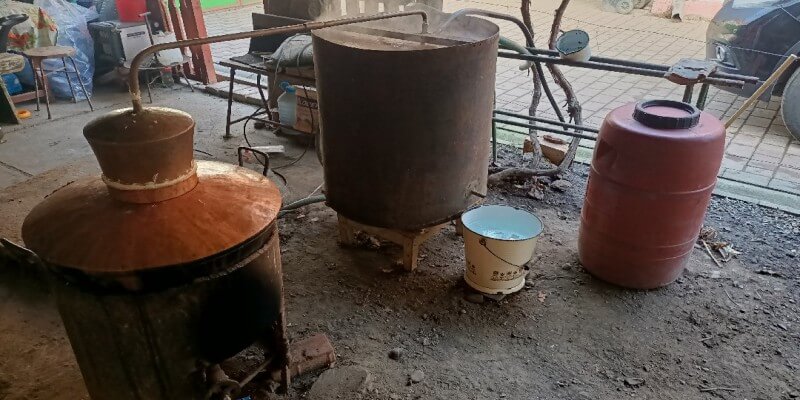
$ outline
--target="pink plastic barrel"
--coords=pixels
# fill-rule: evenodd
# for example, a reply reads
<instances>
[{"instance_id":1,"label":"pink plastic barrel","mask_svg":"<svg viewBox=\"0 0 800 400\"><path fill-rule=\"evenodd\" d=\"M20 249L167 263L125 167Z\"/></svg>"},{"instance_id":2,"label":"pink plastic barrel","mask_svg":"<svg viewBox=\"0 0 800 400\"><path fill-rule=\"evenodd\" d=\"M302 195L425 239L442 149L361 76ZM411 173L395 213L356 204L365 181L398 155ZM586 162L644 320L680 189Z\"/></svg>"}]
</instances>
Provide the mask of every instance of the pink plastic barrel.
<instances>
[{"instance_id":1,"label":"pink plastic barrel","mask_svg":"<svg viewBox=\"0 0 800 400\"><path fill-rule=\"evenodd\" d=\"M116 5L120 22L141 22L145 19L139 15L146 12L147 13L146 0L117 0Z\"/></svg>"}]
</instances>

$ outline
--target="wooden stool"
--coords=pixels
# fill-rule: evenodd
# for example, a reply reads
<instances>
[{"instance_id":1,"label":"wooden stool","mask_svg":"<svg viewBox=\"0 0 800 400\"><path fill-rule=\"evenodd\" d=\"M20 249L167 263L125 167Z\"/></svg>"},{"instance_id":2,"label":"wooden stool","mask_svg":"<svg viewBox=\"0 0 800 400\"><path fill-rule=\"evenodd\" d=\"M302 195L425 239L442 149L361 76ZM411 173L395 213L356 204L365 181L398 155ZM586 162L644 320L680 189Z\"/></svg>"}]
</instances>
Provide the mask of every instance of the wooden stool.
<instances>
[{"instance_id":1,"label":"wooden stool","mask_svg":"<svg viewBox=\"0 0 800 400\"><path fill-rule=\"evenodd\" d=\"M4 84L0 80L0 96L3 96L0 100L0 122L4 122L19 123L19 119L16 112L12 98L9 94ZM23 70L25 63L25 58L20 55L9 53L0 53L0 75L19 72Z\"/></svg>"},{"instance_id":2,"label":"wooden stool","mask_svg":"<svg viewBox=\"0 0 800 400\"><path fill-rule=\"evenodd\" d=\"M395 243L403 247L403 255L402 262L403 266L406 271L413 271L417 266L420 245L438 232L443 228L450 224L449 222L423 229L410 231L404 230L396 230L365 225L348 219L340 214L337 214L338 218L338 224L340 243L347 245L356 245L355 236L359 230L373 236Z\"/></svg>"},{"instance_id":3,"label":"wooden stool","mask_svg":"<svg viewBox=\"0 0 800 400\"><path fill-rule=\"evenodd\" d=\"M47 75L59 72L64 72L72 95L73 102L77 103L76 95L69 74L74 73L87 99L91 111L93 111L93 106L89 95L78 71L76 63L72 57L76 52L75 48L64 46L46 46L25 50L23 53L31 62L35 77L34 81L38 92L39 80L43 84L48 119L51 119L49 92L49 88L47 82ZM61 59L63 67L55 70L45 70L42 65L43 60L56 58ZM73 67L74 71L69 71L67 66L66 59L69 59ZM40 110L40 100L37 96L37 111Z\"/></svg>"}]
</instances>

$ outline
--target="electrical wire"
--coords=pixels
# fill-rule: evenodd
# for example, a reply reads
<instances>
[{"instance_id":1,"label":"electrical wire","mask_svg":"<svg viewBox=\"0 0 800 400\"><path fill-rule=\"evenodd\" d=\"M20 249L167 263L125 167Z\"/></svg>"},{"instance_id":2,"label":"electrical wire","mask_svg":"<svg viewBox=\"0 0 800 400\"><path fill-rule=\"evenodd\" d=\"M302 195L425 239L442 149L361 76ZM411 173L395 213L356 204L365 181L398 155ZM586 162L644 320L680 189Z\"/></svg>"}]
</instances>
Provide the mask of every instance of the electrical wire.
<instances>
[{"instance_id":1,"label":"electrical wire","mask_svg":"<svg viewBox=\"0 0 800 400\"><path fill-rule=\"evenodd\" d=\"M289 167L299 162L307 153L310 147L315 144L312 139L301 154L288 163L278 166L270 168L272 172L283 180L284 184L288 185L288 181L286 177L277 170ZM253 119L263 110L270 112L261 105L250 115L245 118L243 125L243 137L248 147L253 147L247 135L247 125ZM278 73L283 56L284 48L281 48L276 57L276 61L275 72L273 82L277 83L278 79ZM316 125L311 104L307 100L306 107L308 108L311 126L311 134L315 131ZM302 54L313 44L309 43L304 46L298 53L296 60L296 67L300 69L300 62ZM304 85L300 85L304 92L306 98L309 99L308 88ZM262 161L256 154L255 159L264 167L266 160ZM286 40L289 41L298 36L303 36L299 34L295 34ZM309 197L322 187L322 183L317 189L309 195Z\"/></svg>"},{"instance_id":2,"label":"electrical wire","mask_svg":"<svg viewBox=\"0 0 800 400\"><path fill-rule=\"evenodd\" d=\"M272 168L273 172L275 170L289 167L297 163L305 156L309 149L313 145L313 141L309 141L309 143L300 155L292 161L285 164ZM283 56L284 48L281 48L276 58L275 72L273 81L277 83L278 77L278 73ZM298 53L296 59L296 67L300 69L300 62L302 55L312 44L310 43L302 47ZM306 102L306 106L309 111L309 115L311 119L311 131L313 135L315 127L315 123L313 115L313 110L311 107L310 102ZM285 43L292 40L296 37L301 36L305 36L307 35L295 34L284 42ZM306 98L308 98L308 91L306 85L299 85L303 88Z\"/></svg>"}]
</instances>

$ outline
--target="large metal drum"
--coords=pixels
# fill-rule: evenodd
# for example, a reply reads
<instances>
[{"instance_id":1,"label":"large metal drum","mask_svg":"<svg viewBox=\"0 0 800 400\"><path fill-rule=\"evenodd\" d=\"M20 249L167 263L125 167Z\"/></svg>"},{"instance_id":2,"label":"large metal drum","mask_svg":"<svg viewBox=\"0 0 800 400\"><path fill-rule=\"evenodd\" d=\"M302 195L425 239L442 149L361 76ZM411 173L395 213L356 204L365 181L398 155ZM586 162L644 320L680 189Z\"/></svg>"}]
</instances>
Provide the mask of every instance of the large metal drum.
<instances>
[{"instance_id":1,"label":"large metal drum","mask_svg":"<svg viewBox=\"0 0 800 400\"><path fill-rule=\"evenodd\" d=\"M725 131L721 122L712 115L698 110L691 105L675 101L655 100L623 106L612 111L602 124L592 163L581 219L579 242L580 259L585 268L600 279L625 287L646 289L659 287L670 283L683 272L702 225L724 152Z\"/></svg>"},{"instance_id":2,"label":"large metal drum","mask_svg":"<svg viewBox=\"0 0 800 400\"><path fill-rule=\"evenodd\" d=\"M400 229L418 229L453 219L476 201L475 193L485 194L489 151L487 144L491 125L499 28L491 22L473 17L461 17L442 32L432 35L419 35L419 19L414 16L384 23L313 31L314 60L321 116L324 168L327 202L335 210L349 219L373 226Z\"/></svg>"},{"instance_id":3,"label":"large metal drum","mask_svg":"<svg viewBox=\"0 0 800 400\"><path fill-rule=\"evenodd\" d=\"M58 308L92 400L164 400L205 398L211 382L206 374L219 363L260 340L277 366L285 365L288 347L284 327L281 267L276 217L282 201L278 188L262 175L233 165L194 160L192 146L194 123L187 114L173 110L150 108L138 113L122 110L100 118L86 126L84 132L99 160L104 176L80 180L59 189L34 208L25 220L21 231L26 245L37 254L53 275Z\"/></svg>"}]
</instances>

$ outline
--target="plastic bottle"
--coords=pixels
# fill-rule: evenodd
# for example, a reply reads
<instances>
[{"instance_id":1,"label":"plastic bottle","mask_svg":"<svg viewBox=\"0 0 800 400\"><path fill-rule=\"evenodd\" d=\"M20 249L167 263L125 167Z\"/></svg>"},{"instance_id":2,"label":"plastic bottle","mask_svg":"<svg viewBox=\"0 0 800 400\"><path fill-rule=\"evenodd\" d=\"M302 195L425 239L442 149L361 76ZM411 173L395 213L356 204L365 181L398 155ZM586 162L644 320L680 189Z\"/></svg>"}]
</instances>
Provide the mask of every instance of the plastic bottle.
<instances>
[{"instance_id":1,"label":"plastic bottle","mask_svg":"<svg viewBox=\"0 0 800 400\"><path fill-rule=\"evenodd\" d=\"M279 121L282 124L292 127L295 125L296 119L296 90L294 86L290 85L287 81L282 81L279 87L285 92L279 96L277 101L278 105Z\"/></svg>"}]
</instances>

